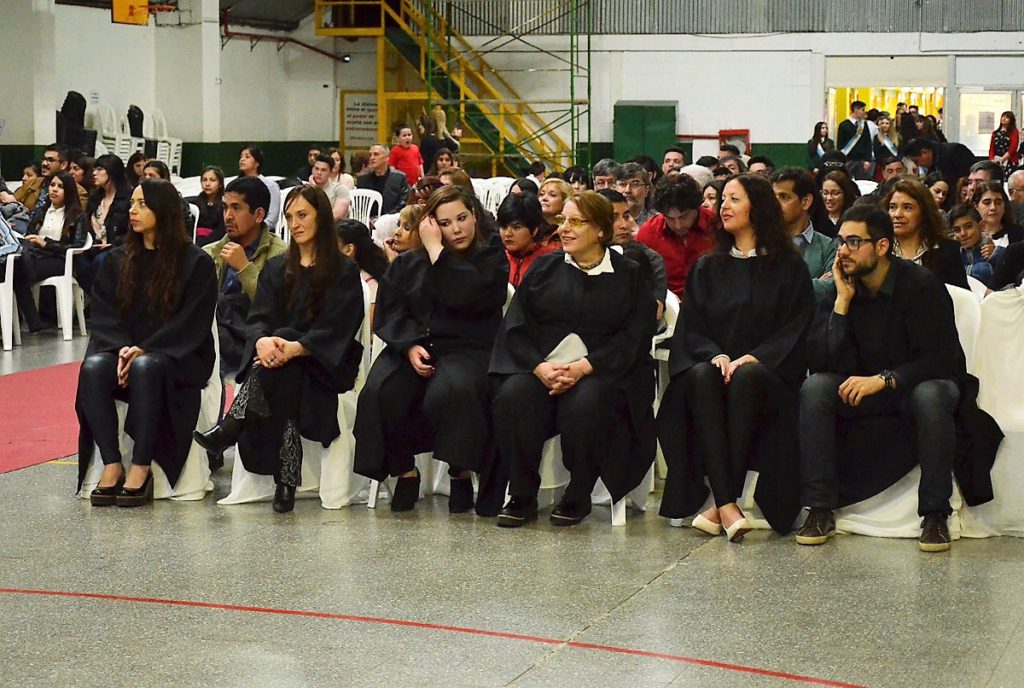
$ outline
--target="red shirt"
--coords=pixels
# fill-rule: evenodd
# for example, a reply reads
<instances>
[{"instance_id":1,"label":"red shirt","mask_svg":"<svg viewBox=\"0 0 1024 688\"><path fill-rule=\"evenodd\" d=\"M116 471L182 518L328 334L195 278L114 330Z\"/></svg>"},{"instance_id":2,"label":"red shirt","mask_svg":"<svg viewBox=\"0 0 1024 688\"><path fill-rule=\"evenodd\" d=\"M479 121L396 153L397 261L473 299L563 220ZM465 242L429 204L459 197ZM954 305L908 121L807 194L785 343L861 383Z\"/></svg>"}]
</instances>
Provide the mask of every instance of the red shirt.
<instances>
[{"instance_id":1,"label":"red shirt","mask_svg":"<svg viewBox=\"0 0 1024 688\"><path fill-rule=\"evenodd\" d=\"M688 274L696 260L716 246L715 229L717 222L715 213L701 206L696 222L682 239L667 227L664 215L658 214L640 226L636 239L661 255L664 260L668 289L682 299Z\"/></svg>"},{"instance_id":2,"label":"red shirt","mask_svg":"<svg viewBox=\"0 0 1024 688\"><path fill-rule=\"evenodd\" d=\"M407 148L396 146L391 148L389 158L389 165L405 174L409 185L414 186L418 181L420 177L420 166L424 165L418 146L412 144Z\"/></svg>"},{"instance_id":3,"label":"red shirt","mask_svg":"<svg viewBox=\"0 0 1024 688\"><path fill-rule=\"evenodd\" d=\"M506 252L509 265L509 282L513 287L518 288L522 280L529 268L536 259L541 256L555 251L562 247L557 244L548 243L537 245L523 256L516 256L507 251Z\"/></svg>"}]
</instances>

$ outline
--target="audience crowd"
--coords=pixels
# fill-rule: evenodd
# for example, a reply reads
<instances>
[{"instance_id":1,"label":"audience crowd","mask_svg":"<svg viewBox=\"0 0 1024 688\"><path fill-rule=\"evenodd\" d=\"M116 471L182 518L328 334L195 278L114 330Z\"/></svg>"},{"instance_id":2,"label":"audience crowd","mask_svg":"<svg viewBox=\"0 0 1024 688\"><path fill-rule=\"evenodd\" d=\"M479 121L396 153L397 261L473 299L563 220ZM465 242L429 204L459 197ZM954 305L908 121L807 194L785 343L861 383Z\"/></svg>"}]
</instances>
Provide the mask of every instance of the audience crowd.
<instances>
[{"instance_id":1,"label":"audience crowd","mask_svg":"<svg viewBox=\"0 0 1024 688\"><path fill-rule=\"evenodd\" d=\"M748 470L757 470L756 503L774 530L787 534L801 521L795 541L819 546L836 532L834 510L882 492L916 465L922 467L918 501L922 551L948 550L953 476L970 505L993 498L989 473L1002 432L977 405L978 381L969 374L957 334L951 288L981 295L1021 285L1024 270L1024 173L1015 116L1003 112L986 160L942 135L941 122L902 104L891 114L855 101L834 133L820 121L807 145L807 166L777 169L772 160L729 144L689 165L684 148L668 147L659 163L647 156L556 171L534 162L490 213L460 165L458 137L433 115L409 124L395 125L393 145L375 144L346 163L337 148L309 146L306 165L278 184L264 176L265 155L252 144L240 150L237 177L206 166L198 195L182 200L160 161L84 156L55 143L24 167L22 184L13 194L0 179L5 242L0 259L14 260L13 292L29 333L47 328L31 286L64 271L64 253L75 248L74 276L89 295L91 337L78 388L80 485L96 448L105 470L91 497L93 505L138 506L152 500L154 460L174 485L193 439L206 449L214 471L232 445L246 471L275 477L274 510L290 512L301 477L302 437L327 447L346 429L338 423L338 396L358 387L353 471L375 480L396 479L390 509L413 510L422 490L414 456L429 451L449 466L451 513L474 511L506 528L536 520L544 442L557 435L570 482L549 516L553 526L572 526L587 517L598 478L617 501L642 483L660 442L668 468L660 514L737 543L751 527L739 504ZM200 392L214 369L214 331L219 345L219 375L237 385L234 400L216 427L195 433ZM376 190L383 204L367 223L350 218L355 189ZM123 468L115 403L128 402L125 430L135 439L130 464ZM367 371L358 334L365 318L382 346ZM657 383L650 341L668 327L667 365Z\"/></svg>"}]
</instances>

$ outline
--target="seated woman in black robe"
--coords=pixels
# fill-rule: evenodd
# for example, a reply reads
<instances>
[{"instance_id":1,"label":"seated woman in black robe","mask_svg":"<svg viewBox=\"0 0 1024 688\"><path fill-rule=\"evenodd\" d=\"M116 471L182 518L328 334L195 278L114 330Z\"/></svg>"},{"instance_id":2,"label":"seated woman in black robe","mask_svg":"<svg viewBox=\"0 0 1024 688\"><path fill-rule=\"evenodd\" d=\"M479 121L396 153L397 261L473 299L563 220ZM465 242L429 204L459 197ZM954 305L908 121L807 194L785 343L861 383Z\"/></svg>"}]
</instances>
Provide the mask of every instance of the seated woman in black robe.
<instances>
[{"instance_id":1,"label":"seated woman in black robe","mask_svg":"<svg viewBox=\"0 0 1024 688\"><path fill-rule=\"evenodd\" d=\"M138 506L151 501L153 493L152 462L156 461L174 487L187 457L200 408L200 392L210 377L215 357L212 326L217 297L215 269L211 259L185 237L179 194L170 182L146 179L132 192L129 216L130 230L119 247L111 249L97 276L91 299L91 338L80 373L76 405L79 422L79 490L92 458L94 441L98 447L105 467L97 488L90 494L93 506ZM128 401L125 430L134 440L132 463L126 474L122 465L115 400Z\"/></svg>"},{"instance_id":2,"label":"seated woman in black robe","mask_svg":"<svg viewBox=\"0 0 1024 688\"><path fill-rule=\"evenodd\" d=\"M690 517L706 500L705 475L711 487L715 506L693 518L693 527L717 536L724 527L731 542L740 540L751 528L737 504L748 469L760 470L755 498L768 521L778 532L789 532L800 509L796 431L797 393L806 373L804 338L815 306L809 271L784 229L783 220L770 183L758 175L743 174L727 182L718 206L723 225L719 249L699 259L689 276L675 336L671 340L669 364L671 378L658 413L659 437L669 470L660 514L670 518Z\"/></svg>"},{"instance_id":3,"label":"seated woman in black robe","mask_svg":"<svg viewBox=\"0 0 1024 688\"><path fill-rule=\"evenodd\" d=\"M242 381L233 404L221 422L207 433L196 433L195 438L208 451L220 452L237 442L241 463L252 473L274 476L277 486L272 509L281 514L294 509L295 489L300 483L302 455L301 436L328 446L341 434L338 422L338 395L353 389L363 349L356 338L364 316L359 267L341 253L334 233L331 205L323 189L305 185L292 188L285 201L285 219L292 239L287 253L271 258L261 272L247 321L248 335L237 380Z\"/></svg>"},{"instance_id":4,"label":"seated woman in black robe","mask_svg":"<svg viewBox=\"0 0 1024 688\"><path fill-rule=\"evenodd\" d=\"M591 494L598 478L603 479L614 501L639 484L654 459L655 445L652 410L654 377L649 351L655 329L657 304L639 265L608 247L613 241L614 206L597 192L585 191L566 200L558 231L563 249L537 258L517 289L495 344L489 371L502 379L494 404L494 420L502 467L508 473L510 499L498 516L498 526L518 527L537 517L540 461L545 440L560 433L563 460L572 477L562 499L550 515L553 526L577 525L591 511Z\"/></svg>"},{"instance_id":5,"label":"seated woman in black robe","mask_svg":"<svg viewBox=\"0 0 1024 688\"><path fill-rule=\"evenodd\" d=\"M482 473L477 513L494 515L500 507L500 495L494 496L489 445L488 361L507 296L508 263L498 238L486 232L472 195L460 186L448 186L433 192L424 209L419 231L422 248L403 253L394 261L379 286L375 315L374 331L388 345L374 363L359 397L355 425L355 472L376 480L398 476L391 504L392 511L412 510L418 498L420 480L413 456L432 449L436 459L448 462L451 481L449 512L459 514L475 507L471 471Z\"/></svg>"},{"instance_id":6,"label":"seated woman in black robe","mask_svg":"<svg viewBox=\"0 0 1024 688\"><path fill-rule=\"evenodd\" d=\"M36 211L28 227L26 235L22 241L22 252L14 264L14 290L20 312L33 334L46 327L39 314L32 293L32 285L45 279L64 274L68 249L84 247L90 226L84 220L76 183L71 174L63 172L52 176L47 191L50 202ZM0 281L4 277L0 271Z\"/></svg>"}]
</instances>

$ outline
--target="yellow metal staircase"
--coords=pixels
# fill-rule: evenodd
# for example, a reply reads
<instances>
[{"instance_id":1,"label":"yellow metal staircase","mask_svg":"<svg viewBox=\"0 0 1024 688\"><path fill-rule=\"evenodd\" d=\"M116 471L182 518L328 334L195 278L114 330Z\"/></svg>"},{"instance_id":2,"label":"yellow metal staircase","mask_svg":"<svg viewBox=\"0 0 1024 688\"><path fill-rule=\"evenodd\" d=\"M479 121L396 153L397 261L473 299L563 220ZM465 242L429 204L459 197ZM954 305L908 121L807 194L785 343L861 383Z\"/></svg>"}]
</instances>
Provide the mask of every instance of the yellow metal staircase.
<instances>
[{"instance_id":1,"label":"yellow metal staircase","mask_svg":"<svg viewBox=\"0 0 1024 688\"><path fill-rule=\"evenodd\" d=\"M408 62L427 87L428 101L457 108L461 119L498 160L515 173L521 173L529 162L542 159L550 168L561 169L573 164L573 150L543 118L486 62L475 48L426 0L316 0L315 23L317 34L350 37L376 37L378 41L378 104L379 128L384 139L390 120L384 106L389 96L383 77L384 48L387 43Z\"/></svg>"}]
</instances>

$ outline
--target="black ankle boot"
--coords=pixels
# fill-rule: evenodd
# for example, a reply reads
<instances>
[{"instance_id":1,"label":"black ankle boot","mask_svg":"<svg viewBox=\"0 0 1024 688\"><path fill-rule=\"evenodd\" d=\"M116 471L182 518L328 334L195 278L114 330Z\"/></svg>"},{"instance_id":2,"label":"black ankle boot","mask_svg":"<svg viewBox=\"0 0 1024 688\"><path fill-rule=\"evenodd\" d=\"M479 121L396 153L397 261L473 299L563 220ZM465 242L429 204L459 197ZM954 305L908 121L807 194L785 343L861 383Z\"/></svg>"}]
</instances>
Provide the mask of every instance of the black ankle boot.
<instances>
[{"instance_id":1,"label":"black ankle boot","mask_svg":"<svg viewBox=\"0 0 1024 688\"><path fill-rule=\"evenodd\" d=\"M208 452L220 454L236 443L242 430L242 421L231 416L227 415L214 427L204 433L197 431L193 433L194 440Z\"/></svg>"},{"instance_id":2,"label":"black ankle boot","mask_svg":"<svg viewBox=\"0 0 1024 688\"><path fill-rule=\"evenodd\" d=\"M285 513L290 512L294 509L295 497L295 487L290 485L282 484L277 484L273 504L273 510L278 513Z\"/></svg>"},{"instance_id":3,"label":"black ankle boot","mask_svg":"<svg viewBox=\"0 0 1024 688\"><path fill-rule=\"evenodd\" d=\"M459 478L451 477L450 482L449 513L463 513L472 510L474 505L474 498L472 478Z\"/></svg>"},{"instance_id":4,"label":"black ankle boot","mask_svg":"<svg viewBox=\"0 0 1024 688\"><path fill-rule=\"evenodd\" d=\"M410 511L414 509L415 505L419 498L420 482L420 475L417 468L415 477L401 477L397 479L392 497L391 506L391 511L396 512Z\"/></svg>"}]
</instances>

